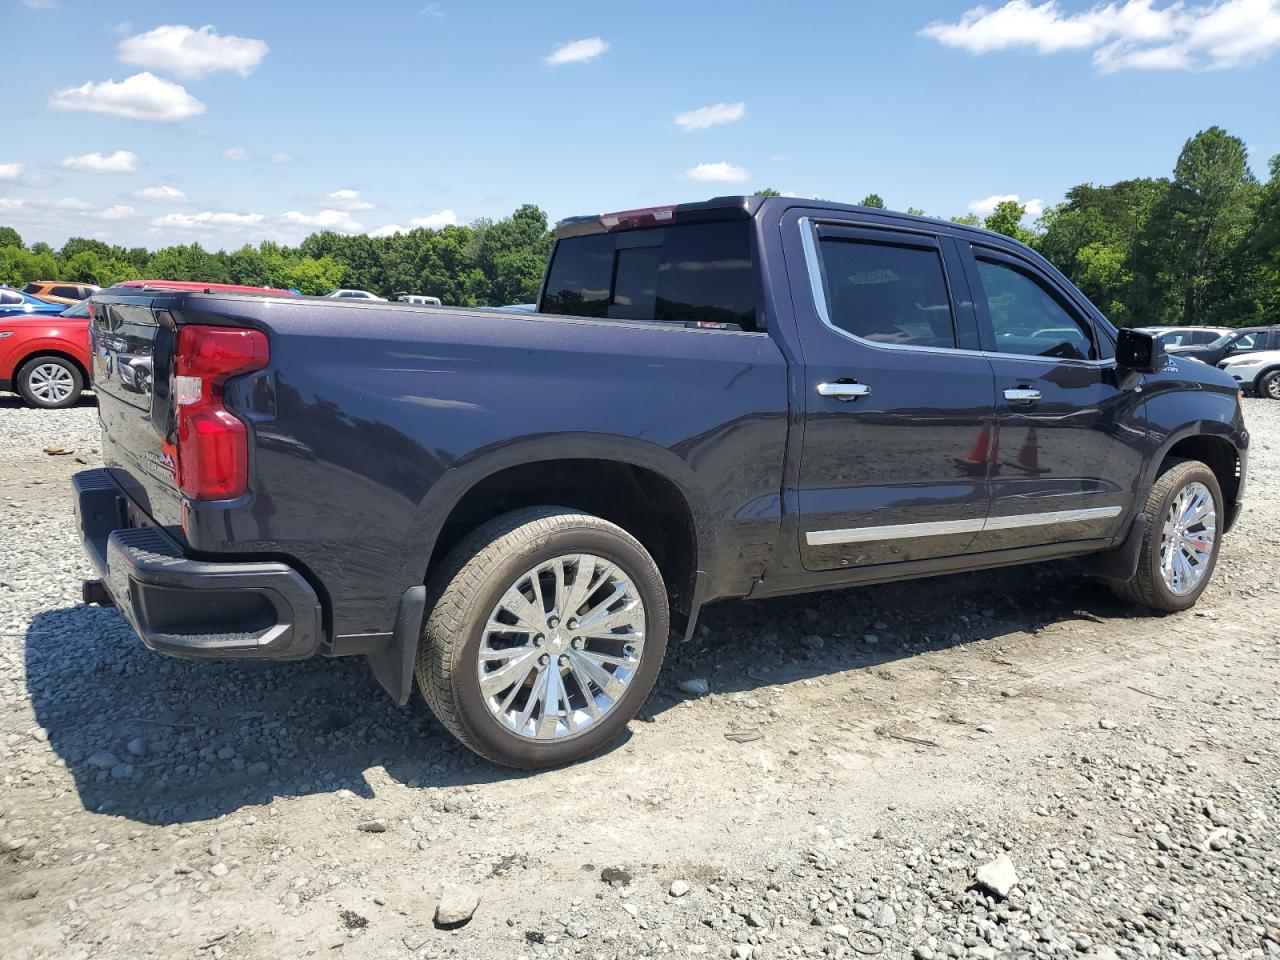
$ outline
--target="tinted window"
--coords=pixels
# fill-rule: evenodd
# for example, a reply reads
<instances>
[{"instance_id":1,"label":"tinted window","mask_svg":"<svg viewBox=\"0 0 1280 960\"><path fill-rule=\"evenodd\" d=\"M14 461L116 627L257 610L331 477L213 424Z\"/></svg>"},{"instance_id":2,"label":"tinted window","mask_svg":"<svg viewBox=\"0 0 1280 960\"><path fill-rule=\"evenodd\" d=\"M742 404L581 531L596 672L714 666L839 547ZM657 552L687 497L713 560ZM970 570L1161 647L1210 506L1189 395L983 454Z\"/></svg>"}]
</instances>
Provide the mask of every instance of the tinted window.
<instances>
[{"instance_id":1,"label":"tinted window","mask_svg":"<svg viewBox=\"0 0 1280 960\"><path fill-rule=\"evenodd\" d=\"M1264 349L1266 345L1266 335L1262 332L1255 332L1242 335L1230 346L1230 352L1250 352Z\"/></svg>"},{"instance_id":2,"label":"tinted window","mask_svg":"<svg viewBox=\"0 0 1280 960\"><path fill-rule=\"evenodd\" d=\"M683 322L733 323L745 330L756 330L756 283L751 250L749 222L695 224L562 239L556 246L541 307L542 312L605 318Z\"/></svg>"},{"instance_id":3,"label":"tinted window","mask_svg":"<svg viewBox=\"0 0 1280 960\"><path fill-rule=\"evenodd\" d=\"M69 286L54 286L49 291L51 295L66 298L80 299L83 295L78 288Z\"/></svg>"},{"instance_id":4,"label":"tinted window","mask_svg":"<svg viewBox=\"0 0 1280 960\"><path fill-rule=\"evenodd\" d=\"M992 323L996 352L1070 359L1092 359L1095 355L1089 330L1050 293L1028 274L1007 264L979 259L977 265Z\"/></svg>"},{"instance_id":5,"label":"tinted window","mask_svg":"<svg viewBox=\"0 0 1280 960\"><path fill-rule=\"evenodd\" d=\"M11 305L21 304L25 302L23 297L19 294L13 291L0 291L0 304Z\"/></svg>"},{"instance_id":6,"label":"tinted window","mask_svg":"<svg viewBox=\"0 0 1280 960\"><path fill-rule=\"evenodd\" d=\"M873 242L823 238L820 247L831 323L840 329L872 342L937 347L956 347L955 332L941 258L937 249Z\"/></svg>"},{"instance_id":7,"label":"tinted window","mask_svg":"<svg viewBox=\"0 0 1280 960\"><path fill-rule=\"evenodd\" d=\"M22 287L22 291L34 295L38 294L42 288L40 284L34 283L27 283Z\"/></svg>"},{"instance_id":8,"label":"tinted window","mask_svg":"<svg viewBox=\"0 0 1280 960\"><path fill-rule=\"evenodd\" d=\"M1217 334L1213 331L1198 331L1191 335L1190 343L1193 345L1207 345L1217 338Z\"/></svg>"}]
</instances>

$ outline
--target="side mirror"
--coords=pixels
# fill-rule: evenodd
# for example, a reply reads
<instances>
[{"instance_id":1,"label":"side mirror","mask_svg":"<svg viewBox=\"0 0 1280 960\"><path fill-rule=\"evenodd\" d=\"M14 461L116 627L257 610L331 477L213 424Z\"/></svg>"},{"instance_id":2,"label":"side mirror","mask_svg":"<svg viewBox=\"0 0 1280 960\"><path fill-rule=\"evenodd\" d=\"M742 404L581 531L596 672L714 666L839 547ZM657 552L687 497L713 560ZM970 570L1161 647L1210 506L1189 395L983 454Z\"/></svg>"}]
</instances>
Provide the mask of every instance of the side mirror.
<instances>
[{"instance_id":1,"label":"side mirror","mask_svg":"<svg viewBox=\"0 0 1280 960\"><path fill-rule=\"evenodd\" d=\"M1116 360L1119 367L1143 373L1156 373L1165 366L1166 358L1164 346L1157 336L1132 329L1125 328L1119 331L1116 348Z\"/></svg>"}]
</instances>

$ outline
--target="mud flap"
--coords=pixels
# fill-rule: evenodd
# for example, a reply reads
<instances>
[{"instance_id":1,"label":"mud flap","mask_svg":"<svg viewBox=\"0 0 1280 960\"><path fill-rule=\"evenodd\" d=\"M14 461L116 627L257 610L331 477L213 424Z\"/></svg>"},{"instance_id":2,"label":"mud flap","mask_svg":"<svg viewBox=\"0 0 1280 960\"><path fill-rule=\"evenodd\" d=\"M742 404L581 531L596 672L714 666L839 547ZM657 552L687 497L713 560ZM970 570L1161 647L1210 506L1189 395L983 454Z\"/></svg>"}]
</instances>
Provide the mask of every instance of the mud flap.
<instances>
[{"instance_id":1,"label":"mud flap","mask_svg":"<svg viewBox=\"0 0 1280 960\"><path fill-rule=\"evenodd\" d=\"M1136 574L1147 522L1147 515L1139 513L1135 518L1128 534L1122 543L1116 548L1087 556L1083 561L1084 570L1091 575L1111 580L1124 581L1132 579Z\"/></svg>"},{"instance_id":2,"label":"mud flap","mask_svg":"<svg viewBox=\"0 0 1280 960\"><path fill-rule=\"evenodd\" d=\"M420 585L409 588L402 596L391 640L383 650L367 655L373 675L399 706L407 704L412 688L416 653L422 629L425 610L426 586Z\"/></svg>"}]
</instances>

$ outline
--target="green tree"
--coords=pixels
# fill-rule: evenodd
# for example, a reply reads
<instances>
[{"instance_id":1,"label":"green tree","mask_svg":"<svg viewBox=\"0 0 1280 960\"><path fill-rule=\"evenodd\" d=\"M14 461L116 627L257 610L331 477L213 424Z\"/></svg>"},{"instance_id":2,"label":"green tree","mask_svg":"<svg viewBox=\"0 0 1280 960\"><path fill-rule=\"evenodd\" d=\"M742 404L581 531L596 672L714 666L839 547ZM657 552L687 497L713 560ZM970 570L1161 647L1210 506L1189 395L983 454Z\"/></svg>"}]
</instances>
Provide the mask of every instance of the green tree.
<instances>
[{"instance_id":1,"label":"green tree","mask_svg":"<svg viewBox=\"0 0 1280 960\"><path fill-rule=\"evenodd\" d=\"M991 231L1000 233L1023 242L1029 242L1032 238L1032 234L1021 225L1026 211L1026 206L1010 199L997 204L992 213L987 216L983 223L984 228Z\"/></svg>"},{"instance_id":2,"label":"green tree","mask_svg":"<svg viewBox=\"0 0 1280 960\"><path fill-rule=\"evenodd\" d=\"M21 237L16 230L11 227L5 226L0 226L0 248L23 248L23 242Z\"/></svg>"},{"instance_id":3,"label":"green tree","mask_svg":"<svg viewBox=\"0 0 1280 960\"><path fill-rule=\"evenodd\" d=\"M1234 319L1235 310L1225 310L1228 279L1237 265L1233 261L1252 221L1254 204L1258 197L1258 184L1247 163L1247 150L1243 141L1216 126L1200 132L1186 142L1178 158L1170 188L1153 211L1134 259L1136 273L1141 273L1146 286L1159 288L1161 274L1167 276L1171 304L1177 304L1171 319L1181 324L1195 324Z\"/></svg>"},{"instance_id":4,"label":"green tree","mask_svg":"<svg viewBox=\"0 0 1280 960\"><path fill-rule=\"evenodd\" d=\"M764 187L754 191L752 195L760 197L775 197L782 196L780 192L770 187Z\"/></svg>"},{"instance_id":5,"label":"green tree","mask_svg":"<svg viewBox=\"0 0 1280 960\"><path fill-rule=\"evenodd\" d=\"M885 203L881 196L875 193L870 193L862 199L860 206L869 207L881 209L885 209Z\"/></svg>"}]
</instances>

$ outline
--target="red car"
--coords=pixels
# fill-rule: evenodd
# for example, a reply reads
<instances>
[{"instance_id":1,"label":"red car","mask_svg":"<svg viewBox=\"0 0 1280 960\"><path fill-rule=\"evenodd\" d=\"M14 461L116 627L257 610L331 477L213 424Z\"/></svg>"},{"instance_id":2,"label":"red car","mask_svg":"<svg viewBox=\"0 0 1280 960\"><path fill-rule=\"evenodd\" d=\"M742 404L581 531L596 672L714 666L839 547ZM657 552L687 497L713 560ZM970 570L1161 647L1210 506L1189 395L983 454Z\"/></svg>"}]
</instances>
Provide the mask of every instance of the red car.
<instances>
[{"instance_id":1,"label":"red car","mask_svg":"<svg viewBox=\"0 0 1280 960\"><path fill-rule=\"evenodd\" d=\"M91 363L88 331L89 303L87 299L75 304L56 316L36 315L0 317L0 389L16 392L31 406L50 409L67 407L76 403L88 382ZM116 287L158 287L178 290L247 293L280 296L298 296L297 291L227 284L155 280L134 280L118 283Z\"/></svg>"}]
</instances>

